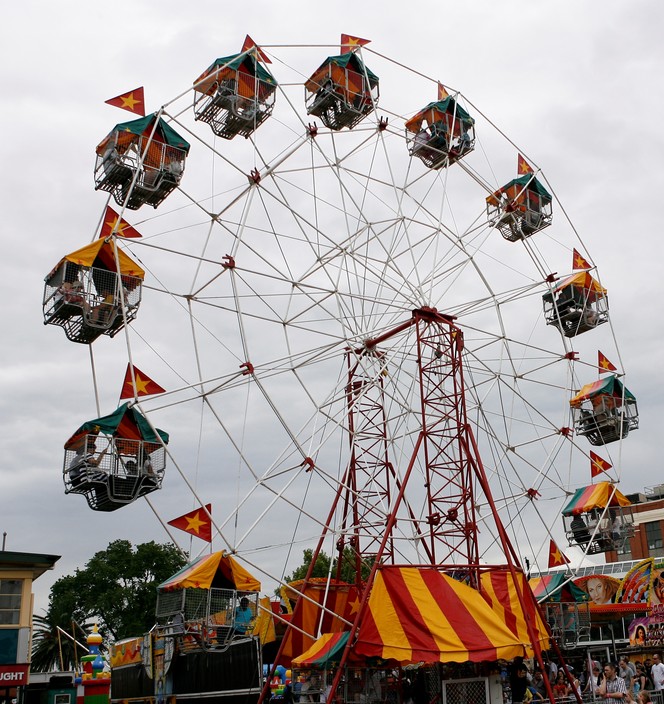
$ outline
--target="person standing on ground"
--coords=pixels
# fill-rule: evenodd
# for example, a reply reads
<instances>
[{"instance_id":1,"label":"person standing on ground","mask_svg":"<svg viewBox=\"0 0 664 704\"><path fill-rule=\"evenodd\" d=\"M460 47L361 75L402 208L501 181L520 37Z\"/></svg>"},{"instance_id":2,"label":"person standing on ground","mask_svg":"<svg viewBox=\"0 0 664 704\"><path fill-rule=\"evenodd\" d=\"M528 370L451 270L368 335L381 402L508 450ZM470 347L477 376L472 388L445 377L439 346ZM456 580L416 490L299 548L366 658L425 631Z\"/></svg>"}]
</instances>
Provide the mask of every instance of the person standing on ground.
<instances>
[{"instance_id":1,"label":"person standing on ground","mask_svg":"<svg viewBox=\"0 0 664 704\"><path fill-rule=\"evenodd\" d=\"M651 676L654 687L657 691L664 689L664 663L662 663L660 654L656 652L653 656L653 664L651 670Z\"/></svg>"},{"instance_id":2,"label":"person standing on ground","mask_svg":"<svg viewBox=\"0 0 664 704\"><path fill-rule=\"evenodd\" d=\"M606 704L612 704L616 700L622 700L627 698L627 691L624 679L618 676L616 665L612 663L607 663L604 668L604 672L605 678L599 688L599 694L603 699Z\"/></svg>"},{"instance_id":3,"label":"person standing on ground","mask_svg":"<svg viewBox=\"0 0 664 704\"><path fill-rule=\"evenodd\" d=\"M526 666L522 664L513 665L514 669L510 678L510 685L513 704L520 704L524 701L524 697L528 688L527 671Z\"/></svg>"}]
</instances>

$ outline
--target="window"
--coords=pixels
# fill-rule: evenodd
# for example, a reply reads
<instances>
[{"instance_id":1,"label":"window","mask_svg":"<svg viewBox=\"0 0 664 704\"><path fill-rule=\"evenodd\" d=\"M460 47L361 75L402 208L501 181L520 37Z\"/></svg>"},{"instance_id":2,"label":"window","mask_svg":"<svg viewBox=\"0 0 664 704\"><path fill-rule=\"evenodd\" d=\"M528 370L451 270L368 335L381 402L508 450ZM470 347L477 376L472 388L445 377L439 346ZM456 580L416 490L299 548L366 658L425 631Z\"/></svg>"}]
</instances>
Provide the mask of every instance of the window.
<instances>
[{"instance_id":1,"label":"window","mask_svg":"<svg viewBox=\"0 0 664 704\"><path fill-rule=\"evenodd\" d=\"M646 540L647 540L649 550L654 550L661 549L663 545L662 535L660 521L652 522L645 523Z\"/></svg>"},{"instance_id":2,"label":"window","mask_svg":"<svg viewBox=\"0 0 664 704\"><path fill-rule=\"evenodd\" d=\"M0 625L15 625L19 624L23 583L22 579L0 579Z\"/></svg>"}]
</instances>

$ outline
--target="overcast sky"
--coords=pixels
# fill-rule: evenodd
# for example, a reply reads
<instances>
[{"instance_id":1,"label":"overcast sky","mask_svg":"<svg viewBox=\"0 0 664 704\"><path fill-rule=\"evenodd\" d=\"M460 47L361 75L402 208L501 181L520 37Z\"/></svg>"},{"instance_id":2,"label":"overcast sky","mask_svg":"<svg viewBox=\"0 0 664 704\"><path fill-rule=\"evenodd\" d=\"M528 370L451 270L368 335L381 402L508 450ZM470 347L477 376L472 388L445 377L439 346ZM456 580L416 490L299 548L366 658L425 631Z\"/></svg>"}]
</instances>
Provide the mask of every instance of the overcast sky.
<instances>
[{"instance_id":1,"label":"overcast sky","mask_svg":"<svg viewBox=\"0 0 664 704\"><path fill-rule=\"evenodd\" d=\"M637 396L642 426L619 447L611 448L611 459L626 494L661 482L661 347L664 335L659 308L663 248L657 207L664 184L661 165L664 140L661 133L664 6L657 0L592 2L588 0L475 2L471 3L425 2L415 7L393 2L331 5L259 1L236 9L205 0L192 4L120 0L111 5L66 1L56 5L28 0L5 10L1 45L3 159L3 278L6 288L3 321L0 409L3 421L0 467L0 532L7 532L6 549L62 555L55 569L36 583L37 609L46 606L49 586L115 539L167 541L169 537L144 501L107 515L90 511L81 497L64 495L62 480L63 443L81 423L98 415L88 348L68 342L60 329L43 325L41 306L44 277L63 255L91 241L107 200L93 185L94 148L116 123L133 118L103 101L138 86L145 86L148 111L186 93L195 78L217 57L238 52L247 33L276 57L271 69L279 81L295 82L296 72L309 73L333 50L342 32L372 40L365 61L381 78L381 102L393 126L435 97L435 86L408 69L458 90L477 111L479 149L467 161L499 185L515 176L517 148L539 167L561 204L540 250L560 275L569 272L572 246L588 252L609 291L612 324L595 339L572 343L588 367L575 372L583 383L596 378L592 368L598 346L625 372L626 385ZM245 170L260 161L249 142L215 143L208 129L184 113L190 93L167 108L191 133L192 153L180 192L154 211L146 206L125 216L157 244L177 250L202 246L206 223L181 207L214 194L219 206L239 189L238 170L212 154L210 145ZM149 269L143 305L134 326L133 361L171 390L196 368L193 346L181 336L188 325L180 307L157 289L192 286L192 263L139 248L132 250ZM175 461L203 501L211 501L221 522L253 483L217 424L190 411L192 404L163 409L153 400L154 422L170 432ZM276 577L294 568L313 533L298 536L287 509L262 521L248 558ZM270 467L277 457L262 449L265 432L283 433L273 417L256 411L255 426L242 420L242 395L230 393L217 407L235 441L241 436L254 466ZM94 358L102 415L114 410L127 359L127 343L122 335L94 343ZM208 369L218 353L220 378L237 368L239 340L216 309L200 314L215 345L202 353ZM165 521L191 509L194 499L174 469L153 503ZM527 262L521 244L498 247L491 238L480 266L496 280ZM280 94L274 116L257 134L257 152L274 156L293 109ZM247 531L269 499L255 497L237 522L224 527L231 544ZM469 182L449 178L450 213L466 218ZM303 391L277 375L269 392L290 412ZM578 487L585 481L587 465L574 466L572 476L559 469L559 481ZM303 499L309 475L283 491L295 503ZM548 417L554 404L538 389L533 402ZM324 383L317 372L301 382L324 395ZM275 527L285 522L295 542L291 552ZM550 531L563 544L560 520L553 515ZM530 336L521 320L507 336ZM264 333L248 320L247 335L255 340ZM211 250L216 261L227 252L224 241ZM307 412L293 412L290 423L306 423ZM318 516L324 515L327 494L321 489ZM563 349L551 329L547 347ZM283 95L304 96L301 87ZM186 550L190 545L183 533L178 539ZM186 269L189 283L176 279Z\"/></svg>"}]
</instances>

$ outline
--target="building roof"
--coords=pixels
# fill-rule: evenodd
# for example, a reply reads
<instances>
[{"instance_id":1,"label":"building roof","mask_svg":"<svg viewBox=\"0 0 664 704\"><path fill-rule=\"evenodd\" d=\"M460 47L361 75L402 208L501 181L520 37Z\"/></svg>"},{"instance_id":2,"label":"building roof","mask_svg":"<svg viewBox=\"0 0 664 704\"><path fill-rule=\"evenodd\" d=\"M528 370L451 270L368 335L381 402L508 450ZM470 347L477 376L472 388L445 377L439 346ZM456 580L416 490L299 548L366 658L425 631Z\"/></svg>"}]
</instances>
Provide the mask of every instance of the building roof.
<instances>
[{"instance_id":1,"label":"building roof","mask_svg":"<svg viewBox=\"0 0 664 704\"><path fill-rule=\"evenodd\" d=\"M0 572L12 570L32 570L32 579L35 580L48 570L52 569L61 556L33 553L28 553L8 551L0 551Z\"/></svg>"}]
</instances>

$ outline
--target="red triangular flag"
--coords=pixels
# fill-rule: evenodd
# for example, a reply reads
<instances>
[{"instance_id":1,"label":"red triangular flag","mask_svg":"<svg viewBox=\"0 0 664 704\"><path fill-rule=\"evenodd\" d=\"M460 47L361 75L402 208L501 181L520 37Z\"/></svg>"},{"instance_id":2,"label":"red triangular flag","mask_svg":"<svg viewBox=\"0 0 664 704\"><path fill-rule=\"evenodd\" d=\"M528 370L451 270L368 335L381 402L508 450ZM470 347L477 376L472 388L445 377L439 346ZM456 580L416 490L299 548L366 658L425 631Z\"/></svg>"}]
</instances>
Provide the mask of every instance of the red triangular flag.
<instances>
[{"instance_id":1,"label":"red triangular flag","mask_svg":"<svg viewBox=\"0 0 664 704\"><path fill-rule=\"evenodd\" d=\"M549 559L548 568L563 566L569 563L568 559L559 549L554 541L550 539Z\"/></svg>"},{"instance_id":2,"label":"red triangular flag","mask_svg":"<svg viewBox=\"0 0 664 704\"><path fill-rule=\"evenodd\" d=\"M130 238L139 238L143 236L127 222L118 215L111 207L107 206L105 213L99 238L105 239L113 234L121 237Z\"/></svg>"},{"instance_id":3,"label":"red triangular flag","mask_svg":"<svg viewBox=\"0 0 664 704\"><path fill-rule=\"evenodd\" d=\"M602 473L611 469L612 465L610 464L598 455L592 451L590 451L591 471L591 477L593 478L597 476Z\"/></svg>"},{"instance_id":4,"label":"red triangular flag","mask_svg":"<svg viewBox=\"0 0 664 704\"><path fill-rule=\"evenodd\" d=\"M272 63L268 57L253 40L248 34L247 34L242 47L241 52L244 52L252 48L255 48L259 59L264 63Z\"/></svg>"},{"instance_id":5,"label":"red triangular flag","mask_svg":"<svg viewBox=\"0 0 664 704\"><path fill-rule=\"evenodd\" d=\"M356 48L369 44L371 40L364 39L341 33L341 54L348 53L352 51Z\"/></svg>"},{"instance_id":6,"label":"red triangular flag","mask_svg":"<svg viewBox=\"0 0 664 704\"><path fill-rule=\"evenodd\" d=\"M601 351L598 351L598 365L600 373L613 372L617 371L617 369L608 359Z\"/></svg>"},{"instance_id":7,"label":"red triangular flag","mask_svg":"<svg viewBox=\"0 0 664 704\"><path fill-rule=\"evenodd\" d=\"M211 514L211 504L206 504L205 509L207 513L201 508L196 509L185 514L168 522L167 524L197 537L207 542L212 542L212 524L208 514Z\"/></svg>"},{"instance_id":8,"label":"red triangular flag","mask_svg":"<svg viewBox=\"0 0 664 704\"><path fill-rule=\"evenodd\" d=\"M438 100L440 101L445 100L448 96L449 98L449 94L445 88L442 83L438 82Z\"/></svg>"},{"instance_id":9,"label":"red triangular flag","mask_svg":"<svg viewBox=\"0 0 664 704\"><path fill-rule=\"evenodd\" d=\"M138 88L105 101L107 104L124 109L141 116L145 116L144 90L142 86Z\"/></svg>"},{"instance_id":10,"label":"red triangular flag","mask_svg":"<svg viewBox=\"0 0 664 704\"><path fill-rule=\"evenodd\" d=\"M134 385L132 384L130 363L128 364L120 396L120 399L139 397L149 395L164 393L165 389L155 382L142 372L135 366L133 367L134 371L135 389L136 393L134 393Z\"/></svg>"},{"instance_id":11,"label":"red triangular flag","mask_svg":"<svg viewBox=\"0 0 664 704\"><path fill-rule=\"evenodd\" d=\"M534 172L532 168L524 158L521 154L518 154L517 167L518 173L519 175L530 174Z\"/></svg>"},{"instance_id":12,"label":"red triangular flag","mask_svg":"<svg viewBox=\"0 0 664 704\"><path fill-rule=\"evenodd\" d=\"M575 249L573 249L573 259L572 270L586 270L592 268L589 262Z\"/></svg>"}]
</instances>

